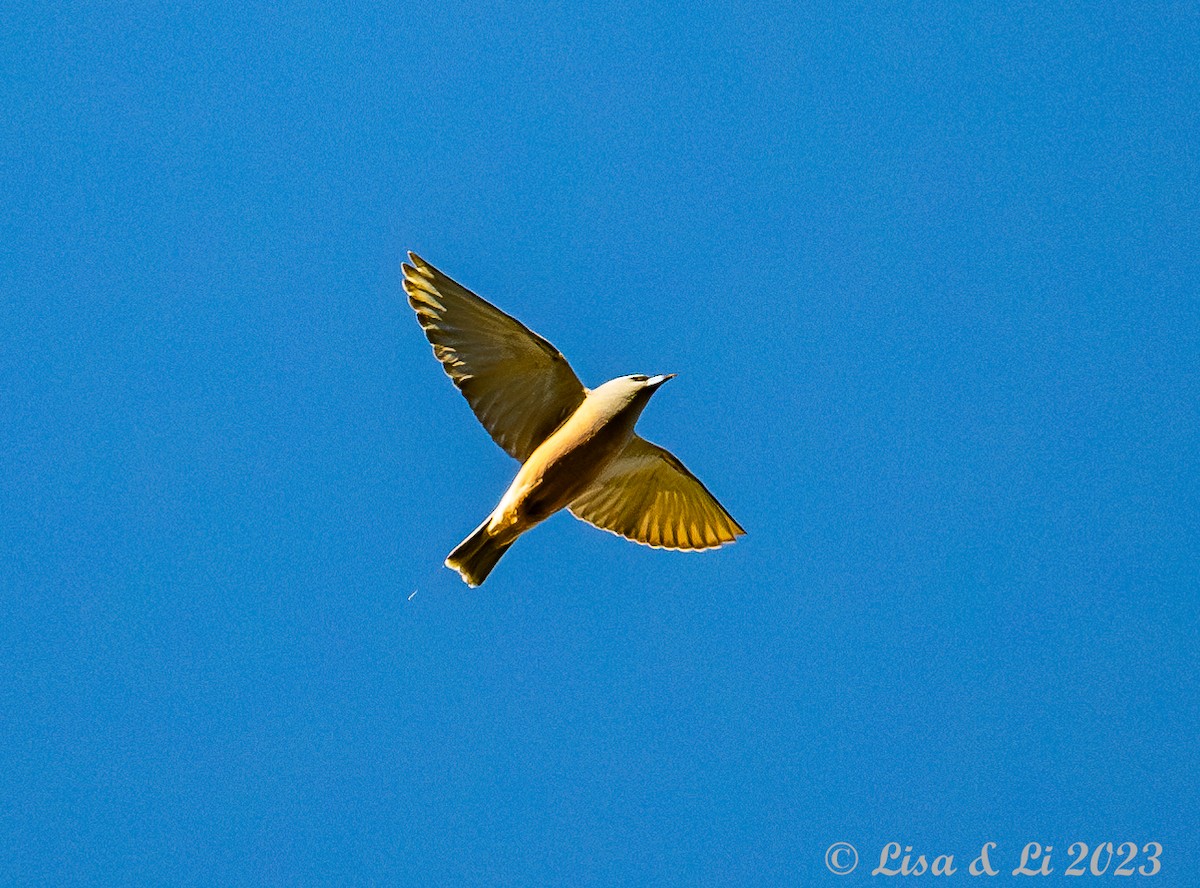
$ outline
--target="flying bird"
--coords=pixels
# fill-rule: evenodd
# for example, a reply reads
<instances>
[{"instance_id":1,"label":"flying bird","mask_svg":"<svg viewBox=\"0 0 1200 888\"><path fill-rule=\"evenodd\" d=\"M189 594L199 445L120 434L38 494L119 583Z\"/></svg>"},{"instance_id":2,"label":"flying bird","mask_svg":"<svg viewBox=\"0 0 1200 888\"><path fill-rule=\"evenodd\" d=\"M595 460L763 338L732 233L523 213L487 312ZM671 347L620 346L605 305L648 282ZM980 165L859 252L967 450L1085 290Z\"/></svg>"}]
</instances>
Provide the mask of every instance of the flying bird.
<instances>
[{"instance_id":1,"label":"flying bird","mask_svg":"<svg viewBox=\"0 0 1200 888\"><path fill-rule=\"evenodd\" d=\"M545 339L410 252L410 263L403 263L404 289L438 360L495 442L522 465L492 513L444 560L471 587L481 584L517 537L564 507L584 522L652 547L680 550L704 550L732 542L745 531L695 476L673 454L635 434L634 425L653 394L675 374L621 376L590 390L584 387L562 354Z\"/></svg>"}]
</instances>

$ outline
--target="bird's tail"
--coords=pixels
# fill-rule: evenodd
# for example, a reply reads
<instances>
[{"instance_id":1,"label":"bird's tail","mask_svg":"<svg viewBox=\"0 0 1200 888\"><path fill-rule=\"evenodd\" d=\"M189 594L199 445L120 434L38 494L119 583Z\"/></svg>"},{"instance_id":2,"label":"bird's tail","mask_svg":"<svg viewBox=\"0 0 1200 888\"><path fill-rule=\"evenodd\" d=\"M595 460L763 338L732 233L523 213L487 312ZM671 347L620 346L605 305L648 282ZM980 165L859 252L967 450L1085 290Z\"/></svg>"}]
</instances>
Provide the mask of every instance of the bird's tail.
<instances>
[{"instance_id":1,"label":"bird's tail","mask_svg":"<svg viewBox=\"0 0 1200 888\"><path fill-rule=\"evenodd\" d=\"M448 555L445 561L446 566L457 571L469 586L476 587L482 583L502 556L512 544L513 540L499 542L487 533L490 516L480 526Z\"/></svg>"}]
</instances>

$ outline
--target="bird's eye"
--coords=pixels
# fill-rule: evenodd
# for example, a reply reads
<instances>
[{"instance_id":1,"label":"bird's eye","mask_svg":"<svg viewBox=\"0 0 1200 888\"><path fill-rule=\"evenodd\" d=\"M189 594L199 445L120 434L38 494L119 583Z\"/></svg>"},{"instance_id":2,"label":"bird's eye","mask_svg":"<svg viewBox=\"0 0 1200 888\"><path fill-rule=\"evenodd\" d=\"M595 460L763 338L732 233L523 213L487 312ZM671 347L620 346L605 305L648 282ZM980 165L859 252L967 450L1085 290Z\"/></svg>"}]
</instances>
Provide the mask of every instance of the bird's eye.
<instances>
[{"instance_id":1,"label":"bird's eye","mask_svg":"<svg viewBox=\"0 0 1200 888\"><path fill-rule=\"evenodd\" d=\"M632 375L630 378L634 381L640 382L644 382L648 380L648 377L644 375Z\"/></svg>"}]
</instances>

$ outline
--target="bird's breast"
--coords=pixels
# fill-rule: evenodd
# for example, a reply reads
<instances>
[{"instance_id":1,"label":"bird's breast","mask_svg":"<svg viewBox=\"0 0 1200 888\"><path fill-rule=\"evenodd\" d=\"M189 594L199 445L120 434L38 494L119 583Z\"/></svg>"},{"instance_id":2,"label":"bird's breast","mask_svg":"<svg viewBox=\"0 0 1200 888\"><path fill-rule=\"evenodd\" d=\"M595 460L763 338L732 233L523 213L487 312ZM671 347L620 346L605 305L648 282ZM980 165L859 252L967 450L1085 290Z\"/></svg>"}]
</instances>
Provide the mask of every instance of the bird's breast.
<instances>
[{"instance_id":1,"label":"bird's breast","mask_svg":"<svg viewBox=\"0 0 1200 888\"><path fill-rule=\"evenodd\" d=\"M529 520L540 521L566 506L591 484L610 461L622 451L632 435L632 423L597 420L582 408L532 452L520 469L502 505L514 509Z\"/></svg>"}]
</instances>

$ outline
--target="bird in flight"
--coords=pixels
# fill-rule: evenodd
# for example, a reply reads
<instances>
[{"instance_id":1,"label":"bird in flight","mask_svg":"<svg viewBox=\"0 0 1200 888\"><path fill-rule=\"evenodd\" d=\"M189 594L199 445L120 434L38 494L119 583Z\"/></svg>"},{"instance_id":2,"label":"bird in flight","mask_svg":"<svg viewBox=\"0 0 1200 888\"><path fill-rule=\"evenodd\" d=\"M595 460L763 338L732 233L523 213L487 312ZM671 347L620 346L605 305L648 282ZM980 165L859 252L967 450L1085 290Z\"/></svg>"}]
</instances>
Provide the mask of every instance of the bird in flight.
<instances>
[{"instance_id":1,"label":"bird in flight","mask_svg":"<svg viewBox=\"0 0 1200 888\"><path fill-rule=\"evenodd\" d=\"M404 289L438 360L496 443L523 465L493 511L444 561L472 587L481 584L517 537L564 507L581 520L641 544L674 550L704 550L732 542L745 531L695 476L673 454L635 434L634 425L653 394L675 374L621 376L590 390L584 387L562 354L545 339L410 252L410 263L403 263Z\"/></svg>"}]
</instances>

